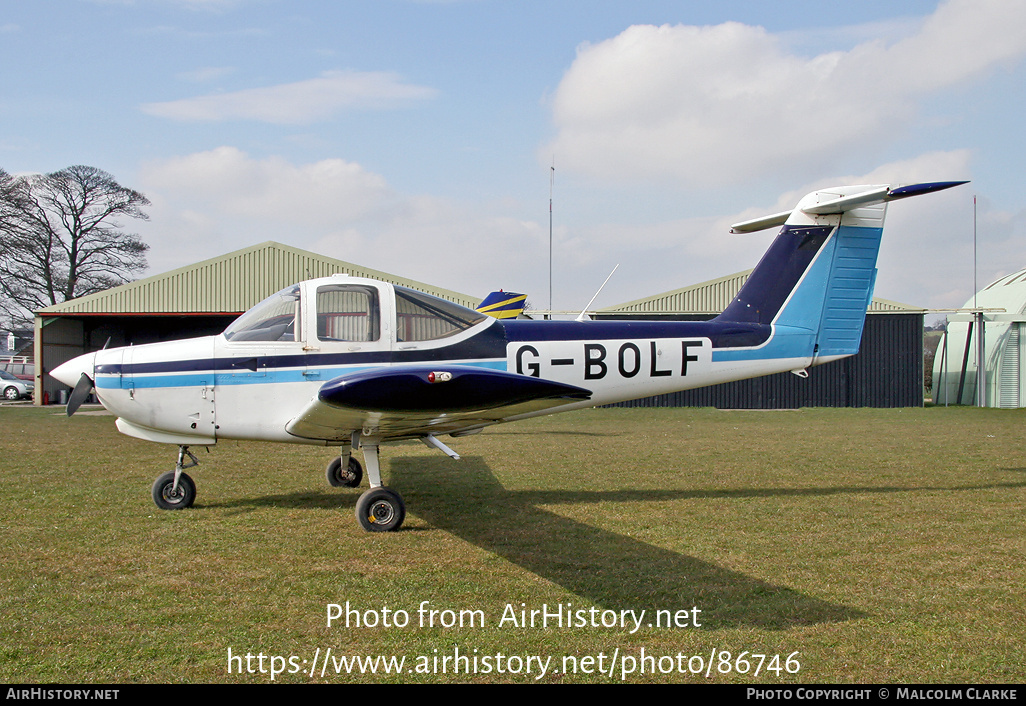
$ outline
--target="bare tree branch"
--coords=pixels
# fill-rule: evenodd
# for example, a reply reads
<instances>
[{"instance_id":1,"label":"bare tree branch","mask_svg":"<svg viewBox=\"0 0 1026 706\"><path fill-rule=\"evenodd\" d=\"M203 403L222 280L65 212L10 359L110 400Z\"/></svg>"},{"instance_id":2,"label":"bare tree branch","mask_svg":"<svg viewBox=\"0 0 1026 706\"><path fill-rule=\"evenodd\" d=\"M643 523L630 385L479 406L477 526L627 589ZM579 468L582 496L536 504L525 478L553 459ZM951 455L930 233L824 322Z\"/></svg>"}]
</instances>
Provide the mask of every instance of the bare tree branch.
<instances>
[{"instance_id":1,"label":"bare tree branch","mask_svg":"<svg viewBox=\"0 0 1026 706\"><path fill-rule=\"evenodd\" d=\"M145 269L148 246L136 235L122 232L121 218L149 219L142 208L151 204L142 193L122 186L108 173L90 166L72 166L50 174L15 177L0 168L0 312L20 320L31 319L31 311L123 284Z\"/></svg>"}]
</instances>

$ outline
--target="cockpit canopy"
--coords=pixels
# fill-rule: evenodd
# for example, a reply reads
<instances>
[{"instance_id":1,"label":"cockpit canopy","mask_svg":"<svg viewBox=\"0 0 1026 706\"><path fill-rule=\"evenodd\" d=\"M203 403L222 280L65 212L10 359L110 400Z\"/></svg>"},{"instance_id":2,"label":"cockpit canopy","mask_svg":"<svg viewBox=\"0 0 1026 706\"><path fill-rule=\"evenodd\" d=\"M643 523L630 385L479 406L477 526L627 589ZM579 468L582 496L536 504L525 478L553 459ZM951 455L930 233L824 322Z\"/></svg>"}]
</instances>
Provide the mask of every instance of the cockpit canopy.
<instances>
[{"instance_id":1,"label":"cockpit canopy","mask_svg":"<svg viewBox=\"0 0 1026 706\"><path fill-rule=\"evenodd\" d=\"M233 322L223 333L230 342L318 340L324 342L373 342L381 340L383 311L393 312L394 322L383 330L394 330L396 343L429 341L451 337L488 319L486 315L441 298L402 286L389 286L382 283L326 279L310 282L307 289L301 284L289 286L263 300ZM304 296L309 325L317 327L315 331L304 331ZM383 306L382 297L393 299Z\"/></svg>"},{"instance_id":2,"label":"cockpit canopy","mask_svg":"<svg viewBox=\"0 0 1026 706\"><path fill-rule=\"evenodd\" d=\"M297 340L296 321L301 320L300 309L300 285L296 284L288 287L268 297L247 311L226 328L223 335L230 341L276 341Z\"/></svg>"}]
</instances>

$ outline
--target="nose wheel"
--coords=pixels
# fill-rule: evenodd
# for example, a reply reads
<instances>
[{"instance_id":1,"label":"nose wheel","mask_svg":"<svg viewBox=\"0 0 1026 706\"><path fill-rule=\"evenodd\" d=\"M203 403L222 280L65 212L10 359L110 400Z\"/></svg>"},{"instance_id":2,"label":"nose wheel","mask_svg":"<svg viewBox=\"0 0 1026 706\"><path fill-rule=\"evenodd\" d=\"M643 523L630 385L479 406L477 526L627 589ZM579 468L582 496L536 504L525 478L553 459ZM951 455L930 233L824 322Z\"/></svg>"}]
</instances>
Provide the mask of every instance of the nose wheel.
<instances>
[{"instance_id":1,"label":"nose wheel","mask_svg":"<svg viewBox=\"0 0 1026 706\"><path fill-rule=\"evenodd\" d=\"M192 506L196 495L196 485L189 475L183 472L183 468L191 468L199 465L198 459L189 451L187 446L180 446L175 470L163 474L157 478L152 487L152 496L155 503L159 508L166 510L180 510ZM186 462L186 455L190 461Z\"/></svg>"},{"instance_id":2,"label":"nose wheel","mask_svg":"<svg viewBox=\"0 0 1026 706\"><path fill-rule=\"evenodd\" d=\"M196 487L194 482L188 474L181 473L176 486L174 471L170 471L157 478L152 487L152 496L155 503L159 508L166 510L178 510L188 508L193 504L196 494Z\"/></svg>"}]
</instances>

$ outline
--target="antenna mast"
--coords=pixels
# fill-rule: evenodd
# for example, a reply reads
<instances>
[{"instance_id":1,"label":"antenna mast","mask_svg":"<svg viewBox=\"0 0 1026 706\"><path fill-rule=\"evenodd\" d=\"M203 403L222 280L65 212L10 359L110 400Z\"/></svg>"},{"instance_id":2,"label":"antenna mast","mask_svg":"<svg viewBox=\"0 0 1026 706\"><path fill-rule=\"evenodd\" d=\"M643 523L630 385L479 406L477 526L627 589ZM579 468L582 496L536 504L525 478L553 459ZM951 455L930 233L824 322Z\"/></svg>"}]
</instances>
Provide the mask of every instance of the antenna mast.
<instances>
[{"instance_id":1,"label":"antenna mast","mask_svg":"<svg viewBox=\"0 0 1026 706\"><path fill-rule=\"evenodd\" d=\"M553 200L554 178L555 167L554 166L554 157L550 169L550 188L549 211L549 292L548 309L550 313L547 318L551 318L551 313L553 306L552 296L553 290Z\"/></svg>"}]
</instances>

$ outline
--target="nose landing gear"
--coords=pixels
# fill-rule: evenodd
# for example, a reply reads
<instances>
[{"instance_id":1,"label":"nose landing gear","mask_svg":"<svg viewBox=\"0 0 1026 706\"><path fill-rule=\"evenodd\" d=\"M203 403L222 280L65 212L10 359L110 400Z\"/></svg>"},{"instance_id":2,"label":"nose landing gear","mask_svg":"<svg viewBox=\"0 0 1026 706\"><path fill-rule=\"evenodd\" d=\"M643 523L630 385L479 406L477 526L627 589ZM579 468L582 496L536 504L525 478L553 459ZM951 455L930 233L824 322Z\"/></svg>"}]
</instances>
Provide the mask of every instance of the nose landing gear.
<instances>
[{"instance_id":1,"label":"nose landing gear","mask_svg":"<svg viewBox=\"0 0 1026 706\"><path fill-rule=\"evenodd\" d=\"M179 446L179 452L175 470L163 474L157 478L152 487L152 496L155 503L159 508L166 510L180 510L192 506L196 495L196 485L189 475L182 471L186 468L191 468L199 465L198 459L188 450L188 446ZM185 461L187 455L190 460L187 464Z\"/></svg>"}]
</instances>

